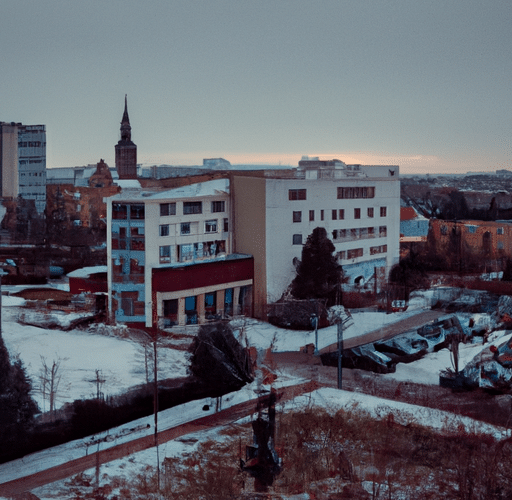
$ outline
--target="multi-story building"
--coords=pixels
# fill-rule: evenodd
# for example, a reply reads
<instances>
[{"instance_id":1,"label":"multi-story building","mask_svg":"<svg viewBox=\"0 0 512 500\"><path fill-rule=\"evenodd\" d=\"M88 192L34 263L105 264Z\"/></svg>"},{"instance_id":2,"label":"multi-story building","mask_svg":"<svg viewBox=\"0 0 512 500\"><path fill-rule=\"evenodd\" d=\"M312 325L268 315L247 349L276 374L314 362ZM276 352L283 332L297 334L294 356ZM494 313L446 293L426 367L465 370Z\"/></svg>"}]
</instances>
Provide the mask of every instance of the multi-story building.
<instances>
[{"instance_id":1,"label":"multi-story building","mask_svg":"<svg viewBox=\"0 0 512 500\"><path fill-rule=\"evenodd\" d=\"M452 246L452 251L458 252L457 259L466 260L472 256L480 258L480 262L489 262L512 257L512 221L490 221L464 220L450 221L434 219L430 221L433 238L438 252L443 253Z\"/></svg>"},{"instance_id":2,"label":"multi-story building","mask_svg":"<svg viewBox=\"0 0 512 500\"><path fill-rule=\"evenodd\" d=\"M254 316L265 319L266 315L266 304L280 299L286 291L294 277L296 260L301 258L302 247L315 227L324 227L335 246L337 257L349 282L362 284L374 278L378 285L386 279L390 268L399 261L400 195L399 166L376 166L348 165L338 160L326 161L304 158L293 176L277 172L249 173L236 172L231 175L234 222L234 234L233 247L235 251L254 255L255 277L254 294Z\"/></svg>"},{"instance_id":3,"label":"multi-story building","mask_svg":"<svg viewBox=\"0 0 512 500\"><path fill-rule=\"evenodd\" d=\"M19 125L18 130L19 193L22 198L35 200L35 203L38 213L43 213L46 205L46 134L44 125Z\"/></svg>"},{"instance_id":4,"label":"multi-story building","mask_svg":"<svg viewBox=\"0 0 512 500\"><path fill-rule=\"evenodd\" d=\"M253 261L250 255L233 254L232 249L232 214L228 179L219 179L163 191L136 189L125 189L119 194L105 200L107 205L107 235L109 310L117 321L153 327L163 319L163 324L201 324L209 319L245 313L251 315L253 275Z\"/></svg>"},{"instance_id":5,"label":"multi-story building","mask_svg":"<svg viewBox=\"0 0 512 500\"><path fill-rule=\"evenodd\" d=\"M37 211L43 214L46 204L46 134L44 125L23 125L19 123L8 123L0 122L0 169L1 197L16 198L19 194L23 199L34 200Z\"/></svg>"}]
</instances>

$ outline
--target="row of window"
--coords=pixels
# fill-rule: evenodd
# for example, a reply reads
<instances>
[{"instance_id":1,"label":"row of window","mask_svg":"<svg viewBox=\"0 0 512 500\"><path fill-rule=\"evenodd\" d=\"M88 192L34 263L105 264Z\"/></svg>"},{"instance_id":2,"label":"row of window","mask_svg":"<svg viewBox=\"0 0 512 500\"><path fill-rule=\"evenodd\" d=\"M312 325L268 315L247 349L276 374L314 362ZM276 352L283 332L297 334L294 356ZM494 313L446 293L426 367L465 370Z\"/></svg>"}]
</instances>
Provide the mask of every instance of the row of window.
<instances>
[{"instance_id":1,"label":"row of window","mask_svg":"<svg viewBox=\"0 0 512 500\"><path fill-rule=\"evenodd\" d=\"M345 240L350 240L371 238L378 237L387 237L387 226L380 226L378 227L366 227L362 228L342 229L332 231L332 237L333 241L337 242Z\"/></svg>"},{"instance_id":2,"label":"row of window","mask_svg":"<svg viewBox=\"0 0 512 500\"><path fill-rule=\"evenodd\" d=\"M332 239L336 242L344 241L345 240L349 241L361 239L377 237L376 230L378 228L372 227L360 228L346 229L334 230L332 233ZM292 237L292 245L303 245L303 239L302 234L294 234ZM380 226L378 229L378 237L387 237L387 226Z\"/></svg>"},{"instance_id":3,"label":"row of window","mask_svg":"<svg viewBox=\"0 0 512 500\"><path fill-rule=\"evenodd\" d=\"M364 256L364 248L358 248L356 249L352 249L345 251L341 251L336 254L337 260L348 260ZM378 246L370 247L370 255L382 254L387 252L387 245Z\"/></svg>"},{"instance_id":4,"label":"row of window","mask_svg":"<svg viewBox=\"0 0 512 500\"><path fill-rule=\"evenodd\" d=\"M180 235L198 234L199 222L181 222L180 225ZM219 221L216 219L204 221L204 233L215 233L219 232ZM159 235L163 237L170 235L170 224L160 224L159 227ZM224 218L222 228L223 232L228 232L229 226L228 218Z\"/></svg>"},{"instance_id":5,"label":"row of window","mask_svg":"<svg viewBox=\"0 0 512 500\"><path fill-rule=\"evenodd\" d=\"M467 228L467 232L471 234L476 234L477 228L477 226L473 225L466 225L465 227ZM442 225L441 228L441 234L445 235L448 234L448 228L446 225ZM503 235L504 233L504 228L499 226L496 230L497 235Z\"/></svg>"},{"instance_id":6,"label":"row of window","mask_svg":"<svg viewBox=\"0 0 512 500\"><path fill-rule=\"evenodd\" d=\"M345 209L332 209L331 214L331 220L345 220ZM302 211L293 211L292 216L293 223L298 223L302 222ZM367 218L374 218L374 207L367 207ZM361 219L361 208L354 208L354 219ZM387 207L383 206L385 207L380 207L380 217L387 217ZM310 222L315 220L315 210L309 210L309 220ZM320 220L324 221L325 217L325 211L320 209Z\"/></svg>"},{"instance_id":7,"label":"row of window","mask_svg":"<svg viewBox=\"0 0 512 500\"><path fill-rule=\"evenodd\" d=\"M159 259L160 263L169 263L175 261L180 262L184 262L192 260L197 260L214 257L218 255L226 252L226 240L216 240L214 241L210 241L180 245L176 247L173 245L164 245L159 247ZM177 256L173 255L177 247Z\"/></svg>"},{"instance_id":8,"label":"row of window","mask_svg":"<svg viewBox=\"0 0 512 500\"><path fill-rule=\"evenodd\" d=\"M203 210L202 201L194 201L192 202L183 202L183 215L197 214L201 214ZM176 202L169 203L160 203L160 216L169 216L176 215ZM213 213L218 213L225 212L225 201L212 201L211 204L210 211Z\"/></svg>"},{"instance_id":9,"label":"row of window","mask_svg":"<svg viewBox=\"0 0 512 500\"><path fill-rule=\"evenodd\" d=\"M18 143L18 147L37 147L46 146L46 142L38 141L23 141Z\"/></svg>"},{"instance_id":10,"label":"row of window","mask_svg":"<svg viewBox=\"0 0 512 500\"><path fill-rule=\"evenodd\" d=\"M337 199L360 199L375 198L375 187L337 187ZM307 189L289 189L289 201L302 200L307 200Z\"/></svg>"}]
</instances>

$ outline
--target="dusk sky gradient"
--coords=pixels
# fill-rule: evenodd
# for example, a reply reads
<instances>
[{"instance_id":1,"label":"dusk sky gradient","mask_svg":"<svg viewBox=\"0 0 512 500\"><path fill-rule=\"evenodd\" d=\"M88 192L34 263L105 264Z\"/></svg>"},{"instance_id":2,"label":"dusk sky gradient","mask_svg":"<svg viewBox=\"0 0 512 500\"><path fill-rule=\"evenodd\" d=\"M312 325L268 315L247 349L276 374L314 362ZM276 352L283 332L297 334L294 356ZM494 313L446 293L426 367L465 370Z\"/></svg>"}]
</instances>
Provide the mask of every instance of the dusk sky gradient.
<instances>
[{"instance_id":1,"label":"dusk sky gradient","mask_svg":"<svg viewBox=\"0 0 512 500\"><path fill-rule=\"evenodd\" d=\"M353 163L400 165L402 173L457 173L512 169L512 4L509 0L410 1L381 0L153 0L141 1L0 0L0 121L47 125L47 168L94 164L102 158L112 167L126 95L139 164L202 164L203 158L222 157L234 163L269 163L295 166L303 154Z\"/></svg>"}]
</instances>

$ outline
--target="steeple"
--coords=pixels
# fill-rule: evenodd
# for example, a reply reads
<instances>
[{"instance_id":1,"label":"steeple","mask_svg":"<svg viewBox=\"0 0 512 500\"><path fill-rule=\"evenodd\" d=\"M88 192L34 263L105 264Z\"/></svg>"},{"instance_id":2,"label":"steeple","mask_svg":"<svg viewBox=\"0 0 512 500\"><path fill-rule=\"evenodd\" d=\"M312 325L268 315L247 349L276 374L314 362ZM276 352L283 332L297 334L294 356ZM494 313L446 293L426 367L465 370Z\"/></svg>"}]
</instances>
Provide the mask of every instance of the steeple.
<instances>
[{"instance_id":1,"label":"steeple","mask_svg":"<svg viewBox=\"0 0 512 500\"><path fill-rule=\"evenodd\" d=\"M137 179L137 147L131 140L131 128L128 115L127 104L127 97L125 94L125 106L120 128L121 134L121 138L115 146L115 155L116 169L120 179Z\"/></svg>"},{"instance_id":2,"label":"steeple","mask_svg":"<svg viewBox=\"0 0 512 500\"><path fill-rule=\"evenodd\" d=\"M127 96L125 93L125 106L123 116L122 118L120 132L121 130L121 140L124 141L130 141L131 139L131 129L127 108Z\"/></svg>"}]
</instances>

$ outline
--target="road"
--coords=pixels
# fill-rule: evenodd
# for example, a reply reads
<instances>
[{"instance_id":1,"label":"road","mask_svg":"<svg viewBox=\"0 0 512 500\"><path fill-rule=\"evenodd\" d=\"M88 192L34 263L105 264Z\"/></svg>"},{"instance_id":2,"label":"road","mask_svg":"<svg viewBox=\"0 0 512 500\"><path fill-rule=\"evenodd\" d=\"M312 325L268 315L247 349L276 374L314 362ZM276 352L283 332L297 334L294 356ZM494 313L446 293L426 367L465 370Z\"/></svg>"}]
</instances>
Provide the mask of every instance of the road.
<instances>
[{"instance_id":1,"label":"road","mask_svg":"<svg viewBox=\"0 0 512 500\"><path fill-rule=\"evenodd\" d=\"M367 333L363 335L344 340L343 348L347 349L374 342L391 338L397 335L411 331L448 314L444 311L434 310L428 310L394 323L382 327L376 330ZM320 354L337 351L337 342L320 350Z\"/></svg>"},{"instance_id":2,"label":"road","mask_svg":"<svg viewBox=\"0 0 512 500\"><path fill-rule=\"evenodd\" d=\"M82 457L31 475L8 482L0 484L0 496L9 497L26 492L38 487L67 478L71 476L105 463L106 463L155 446L153 434L97 452ZM158 432L158 444L163 443L187 434L214 427L227 425L241 418L255 413L257 399L254 399L178 426ZM279 402L288 401L302 394L312 392L321 386L316 382L309 382L282 388L277 390Z\"/></svg>"}]
</instances>

